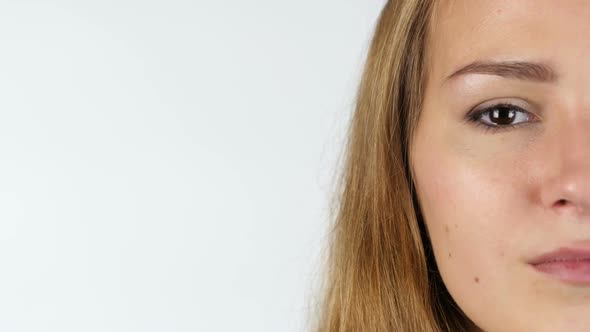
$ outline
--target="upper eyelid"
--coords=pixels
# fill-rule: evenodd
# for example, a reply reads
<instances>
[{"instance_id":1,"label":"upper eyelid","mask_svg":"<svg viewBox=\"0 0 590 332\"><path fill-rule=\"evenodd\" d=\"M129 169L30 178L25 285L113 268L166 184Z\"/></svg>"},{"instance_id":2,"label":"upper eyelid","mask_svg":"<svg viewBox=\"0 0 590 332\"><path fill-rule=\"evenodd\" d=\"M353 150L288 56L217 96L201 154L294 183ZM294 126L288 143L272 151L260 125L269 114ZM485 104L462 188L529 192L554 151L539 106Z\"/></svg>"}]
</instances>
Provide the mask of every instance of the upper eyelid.
<instances>
[{"instance_id":1,"label":"upper eyelid","mask_svg":"<svg viewBox=\"0 0 590 332\"><path fill-rule=\"evenodd\" d=\"M516 101L502 98L503 99L494 99L483 102L473 107L473 111L477 111L500 105L508 105L514 107L520 108L524 110L528 110L529 106L521 105L521 102ZM523 101L523 104L529 104L525 101Z\"/></svg>"},{"instance_id":2,"label":"upper eyelid","mask_svg":"<svg viewBox=\"0 0 590 332\"><path fill-rule=\"evenodd\" d=\"M474 110L473 114L482 114L490 112L496 108L502 106L522 112L533 115L532 112L520 106L514 104L508 103L496 103L498 104L493 104L489 106L483 107L484 108Z\"/></svg>"},{"instance_id":3,"label":"upper eyelid","mask_svg":"<svg viewBox=\"0 0 590 332\"><path fill-rule=\"evenodd\" d=\"M519 109L539 120L543 119L542 118L542 110L538 104L529 100L525 98L519 97L507 97L503 98L496 98L487 100L478 104L470 109L468 116L479 113L484 112L495 106L502 105L508 105Z\"/></svg>"}]
</instances>

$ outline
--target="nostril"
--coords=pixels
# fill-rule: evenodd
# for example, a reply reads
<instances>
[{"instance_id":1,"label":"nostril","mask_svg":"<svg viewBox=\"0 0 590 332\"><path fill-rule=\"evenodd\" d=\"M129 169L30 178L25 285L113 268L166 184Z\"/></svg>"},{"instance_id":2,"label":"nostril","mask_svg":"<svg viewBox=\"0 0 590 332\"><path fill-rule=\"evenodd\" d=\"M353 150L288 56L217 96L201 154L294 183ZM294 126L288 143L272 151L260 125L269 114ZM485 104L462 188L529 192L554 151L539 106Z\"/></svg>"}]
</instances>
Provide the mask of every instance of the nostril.
<instances>
[{"instance_id":1,"label":"nostril","mask_svg":"<svg viewBox=\"0 0 590 332\"><path fill-rule=\"evenodd\" d=\"M567 200L563 199L560 199L560 200L556 202L557 207L558 206L562 206L567 204Z\"/></svg>"}]
</instances>

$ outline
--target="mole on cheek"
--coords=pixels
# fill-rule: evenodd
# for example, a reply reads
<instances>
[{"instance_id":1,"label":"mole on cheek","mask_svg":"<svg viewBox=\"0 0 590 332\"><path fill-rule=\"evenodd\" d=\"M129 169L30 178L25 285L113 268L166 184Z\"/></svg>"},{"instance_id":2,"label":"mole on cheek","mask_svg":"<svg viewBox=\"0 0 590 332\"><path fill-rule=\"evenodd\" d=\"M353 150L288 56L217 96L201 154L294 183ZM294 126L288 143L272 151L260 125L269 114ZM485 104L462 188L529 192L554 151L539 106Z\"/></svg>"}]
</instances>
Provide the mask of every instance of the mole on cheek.
<instances>
[{"instance_id":1,"label":"mole on cheek","mask_svg":"<svg viewBox=\"0 0 590 332\"><path fill-rule=\"evenodd\" d=\"M448 257L449 259L452 258L451 252L448 252Z\"/></svg>"},{"instance_id":2,"label":"mole on cheek","mask_svg":"<svg viewBox=\"0 0 590 332\"><path fill-rule=\"evenodd\" d=\"M445 231L448 235L450 232L449 226L445 224Z\"/></svg>"},{"instance_id":3,"label":"mole on cheek","mask_svg":"<svg viewBox=\"0 0 590 332\"><path fill-rule=\"evenodd\" d=\"M474 280L476 283L479 283L479 278L477 277L475 277Z\"/></svg>"}]
</instances>

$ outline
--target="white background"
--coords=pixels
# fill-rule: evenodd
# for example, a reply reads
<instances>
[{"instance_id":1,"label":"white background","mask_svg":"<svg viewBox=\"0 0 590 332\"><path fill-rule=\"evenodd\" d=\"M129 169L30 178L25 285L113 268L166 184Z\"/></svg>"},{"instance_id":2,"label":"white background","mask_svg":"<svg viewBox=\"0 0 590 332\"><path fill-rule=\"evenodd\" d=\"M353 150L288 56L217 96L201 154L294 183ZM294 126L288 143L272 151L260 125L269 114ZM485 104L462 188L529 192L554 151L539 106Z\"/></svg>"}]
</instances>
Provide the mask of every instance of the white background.
<instances>
[{"instance_id":1,"label":"white background","mask_svg":"<svg viewBox=\"0 0 590 332\"><path fill-rule=\"evenodd\" d=\"M333 188L335 167L371 33L383 2L340 0L160 1L12 1L0 0L0 331L306 331L307 318L313 309L313 284L319 280L319 260L326 233L328 200Z\"/></svg>"}]
</instances>

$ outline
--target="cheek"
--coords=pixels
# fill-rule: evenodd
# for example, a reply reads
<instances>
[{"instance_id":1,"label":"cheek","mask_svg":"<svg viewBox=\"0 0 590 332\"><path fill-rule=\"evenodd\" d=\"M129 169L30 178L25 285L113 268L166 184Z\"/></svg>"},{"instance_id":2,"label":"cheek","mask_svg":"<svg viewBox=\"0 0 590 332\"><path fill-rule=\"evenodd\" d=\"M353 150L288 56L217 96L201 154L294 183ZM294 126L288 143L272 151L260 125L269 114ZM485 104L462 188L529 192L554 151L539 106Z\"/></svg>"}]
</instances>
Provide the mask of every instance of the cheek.
<instances>
[{"instance_id":1,"label":"cheek","mask_svg":"<svg viewBox=\"0 0 590 332\"><path fill-rule=\"evenodd\" d=\"M443 265L447 261L453 266L453 259L471 260L489 254L489 246L501 247L501 243L505 236L500 236L509 230L514 221L510 215L514 202L510 197L514 197L514 182L503 179L499 179L498 174L503 174L502 168L476 167L466 161L437 159L423 164L421 175L417 180L417 192L425 222L437 257Z\"/></svg>"},{"instance_id":2,"label":"cheek","mask_svg":"<svg viewBox=\"0 0 590 332\"><path fill-rule=\"evenodd\" d=\"M416 177L416 189L425 222L429 233L438 267L447 287L454 297L469 298L473 291L490 282L494 274L511 264L509 255L506 254L527 228L524 216L525 196L522 192L527 187L526 173L521 152L525 147L512 145L512 150L501 150L504 144L490 144L486 145L474 140L455 140L447 138L438 140L428 139L429 144L421 144L420 139L416 141L416 158L413 166Z\"/></svg>"}]
</instances>

